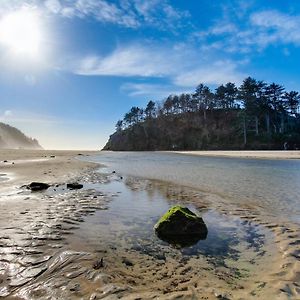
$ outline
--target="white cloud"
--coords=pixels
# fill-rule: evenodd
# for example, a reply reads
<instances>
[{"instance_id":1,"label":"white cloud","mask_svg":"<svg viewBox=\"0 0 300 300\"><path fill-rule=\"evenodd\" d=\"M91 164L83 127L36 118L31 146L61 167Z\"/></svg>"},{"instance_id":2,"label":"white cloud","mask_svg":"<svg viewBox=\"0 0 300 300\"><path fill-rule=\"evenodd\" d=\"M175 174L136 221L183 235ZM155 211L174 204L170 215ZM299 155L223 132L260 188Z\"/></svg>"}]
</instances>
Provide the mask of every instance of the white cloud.
<instances>
[{"instance_id":1,"label":"white cloud","mask_svg":"<svg viewBox=\"0 0 300 300\"><path fill-rule=\"evenodd\" d=\"M152 26L162 29L179 27L183 25L180 21L189 17L189 13L186 11L182 11L175 8L170 4L168 0L150 0L146 1L138 0L134 0L130 1L126 0L120 0L115 2L104 0L77 0L73 1L63 0L45 0L45 6L49 12L65 17L71 18L75 17L84 18L91 17L101 22L115 24L131 28L135 28L143 26Z\"/></svg>"},{"instance_id":2,"label":"white cloud","mask_svg":"<svg viewBox=\"0 0 300 300\"><path fill-rule=\"evenodd\" d=\"M245 63L226 60L214 59L212 55L203 54L200 50L187 45L168 45L162 46L133 44L128 46L119 47L114 51L106 56L88 56L83 58L76 62L76 67L71 70L76 74L90 76L144 77L161 78L168 79L173 85L173 89L177 87L195 87L200 81L209 84L216 84L225 83L229 81L240 82L245 75L238 71L238 67ZM149 88L159 88L159 93L163 92L161 86L145 84L132 84L123 86L123 90L127 89L131 95L149 94ZM170 91L170 86L165 88ZM148 90L143 93L143 89Z\"/></svg>"},{"instance_id":3,"label":"white cloud","mask_svg":"<svg viewBox=\"0 0 300 300\"><path fill-rule=\"evenodd\" d=\"M161 99L171 94L176 94L192 92L190 88L188 88L174 87L174 85L166 84L159 84L137 83L126 83L121 86L121 90L124 92L128 93L129 96L134 96L132 97L141 96L156 97L156 99Z\"/></svg>"},{"instance_id":4,"label":"white cloud","mask_svg":"<svg viewBox=\"0 0 300 300\"><path fill-rule=\"evenodd\" d=\"M120 0L116 1L102 0L19 0L0 0L0 15L12 10L15 10L23 6L35 6L43 9L46 13L58 15L62 17L72 18L76 17L81 18L93 18L100 22L114 24L130 28L135 28L143 26L150 26L158 28L162 30L171 29L183 26L187 22L183 22L190 16L188 12L177 9L169 3L169 0L129 0Z\"/></svg>"},{"instance_id":5,"label":"white cloud","mask_svg":"<svg viewBox=\"0 0 300 300\"><path fill-rule=\"evenodd\" d=\"M228 16L224 17L225 19L218 22L206 30L196 34L207 49L212 49L216 45L220 48L229 53L249 53L255 51L261 51L271 45L282 45L293 44L296 46L300 46L300 15L293 15L285 14L275 10L264 10L266 11L255 12L246 16L242 23L240 20L235 25L234 20L228 20ZM212 37L212 41L207 39Z\"/></svg>"},{"instance_id":6,"label":"white cloud","mask_svg":"<svg viewBox=\"0 0 300 300\"><path fill-rule=\"evenodd\" d=\"M55 14L60 13L62 8L61 4L59 0L46 0L45 3L46 8L51 12Z\"/></svg>"},{"instance_id":7,"label":"white cloud","mask_svg":"<svg viewBox=\"0 0 300 300\"><path fill-rule=\"evenodd\" d=\"M234 24L230 22L223 22L223 21L214 25L208 29L200 32L195 34L197 35L195 36L199 35L197 36L203 37L213 35L218 35L231 34L238 31L238 29L235 24Z\"/></svg>"},{"instance_id":8,"label":"white cloud","mask_svg":"<svg viewBox=\"0 0 300 300\"><path fill-rule=\"evenodd\" d=\"M116 5L103 0L77 0L72 3L63 5L62 11L62 16L71 17L78 17L82 18L89 17L93 17L99 21L107 23L111 23L121 25L128 27L136 27L139 25L134 14L128 13L124 11Z\"/></svg>"},{"instance_id":9,"label":"white cloud","mask_svg":"<svg viewBox=\"0 0 300 300\"><path fill-rule=\"evenodd\" d=\"M62 121L54 117L45 115L37 114L31 112L14 110L15 111L9 110L7 110L2 113L2 116L0 113L0 121L4 122L15 123L23 123L36 124L34 125L41 124L39 125L46 124L57 124L62 122Z\"/></svg>"},{"instance_id":10,"label":"white cloud","mask_svg":"<svg viewBox=\"0 0 300 300\"><path fill-rule=\"evenodd\" d=\"M80 66L73 71L77 74L84 75L100 75L123 76L127 77L130 76L155 77L159 77L171 74L175 71L176 65L183 63L180 59L174 66L174 61L179 54L175 52L172 53L172 49L168 50L164 48L156 47L151 46L147 47L136 44L132 45L118 48L110 54L104 57L88 56L79 61L78 66Z\"/></svg>"},{"instance_id":11,"label":"white cloud","mask_svg":"<svg viewBox=\"0 0 300 300\"><path fill-rule=\"evenodd\" d=\"M266 37L267 41L263 44L269 44L277 42L282 43L291 43L300 46L300 15L290 15L286 14L273 10L268 10L266 11L258 12L251 15L250 20L252 25L257 26L260 30L259 35L261 44Z\"/></svg>"},{"instance_id":12,"label":"white cloud","mask_svg":"<svg viewBox=\"0 0 300 300\"><path fill-rule=\"evenodd\" d=\"M207 84L223 84L229 82L234 82L237 84L241 83L242 79L246 77L246 75L238 71L237 70L238 64L231 61L218 61L208 66L204 66L200 68L183 73L175 77L174 84L189 87L194 87L201 82Z\"/></svg>"}]
</instances>

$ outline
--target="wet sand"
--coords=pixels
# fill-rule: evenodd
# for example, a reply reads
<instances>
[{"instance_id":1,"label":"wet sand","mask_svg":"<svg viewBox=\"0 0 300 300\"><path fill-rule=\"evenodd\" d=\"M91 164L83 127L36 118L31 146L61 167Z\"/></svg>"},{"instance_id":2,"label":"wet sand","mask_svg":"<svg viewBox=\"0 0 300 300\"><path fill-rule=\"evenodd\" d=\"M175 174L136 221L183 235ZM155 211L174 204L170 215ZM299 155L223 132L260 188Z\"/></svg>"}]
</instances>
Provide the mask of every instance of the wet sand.
<instances>
[{"instance_id":1,"label":"wet sand","mask_svg":"<svg viewBox=\"0 0 300 300\"><path fill-rule=\"evenodd\" d=\"M174 151L172 152L177 153L189 155L207 156L226 157L247 158L252 158L273 159L300 159L300 151L297 150L293 151L257 151L259 150L253 151L223 151L219 150L221 151Z\"/></svg>"},{"instance_id":2,"label":"wet sand","mask_svg":"<svg viewBox=\"0 0 300 300\"><path fill-rule=\"evenodd\" d=\"M0 296L9 299L111 299L284 299L299 299L300 291L299 281L300 277L299 227L292 223L282 223L250 203L238 206L217 195L207 194L193 189L158 181L153 181L115 174L94 172L98 165L77 160L77 152L17 151L13 152L1 151L0 156L0 174L7 174L9 180L0 181L0 198ZM221 263L212 256L208 257L199 254L191 255L172 247L147 240L124 236L117 223L110 223L115 233L98 231L97 222L107 214L113 201L123 201L122 193L108 187L114 182L124 186L135 194L137 198L146 193L151 195L156 192L165 197L170 205L180 202L192 205L205 215L208 210L223 217L218 220L234 220L246 227L257 228L262 238L250 236L234 247L239 256L225 256ZM53 184L49 191L41 193L32 193L19 187L36 180ZM75 181L85 184L82 190L67 190L64 183Z\"/></svg>"}]
</instances>

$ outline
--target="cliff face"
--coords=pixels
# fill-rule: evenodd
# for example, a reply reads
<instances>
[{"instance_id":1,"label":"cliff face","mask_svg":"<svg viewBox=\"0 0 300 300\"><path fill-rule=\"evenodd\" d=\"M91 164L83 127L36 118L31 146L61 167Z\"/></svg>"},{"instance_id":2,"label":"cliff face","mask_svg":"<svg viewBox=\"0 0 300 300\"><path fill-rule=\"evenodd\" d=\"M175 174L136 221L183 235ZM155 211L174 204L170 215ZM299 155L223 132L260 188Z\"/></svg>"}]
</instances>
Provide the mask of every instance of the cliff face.
<instances>
[{"instance_id":1,"label":"cliff face","mask_svg":"<svg viewBox=\"0 0 300 300\"><path fill-rule=\"evenodd\" d=\"M37 140L32 138L28 137L24 134L18 129L7 124L1 123L0 121L0 149L42 149Z\"/></svg>"},{"instance_id":2,"label":"cliff face","mask_svg":"<svg viewBox=\"0 0 300 300\"><path fill-rule=\"evenodd\" d=\"M262 134L257 136L254 130L247 130L247 141L245 145L245 140L243 124L243 116L239 110L231 111L216 110L210 112L204 117L202 113L189 113L165 116L149 119L131 126L123 130L119 130L110 136L109 140L102 150L123 151L184 150L228 150L251 149L283 149L283 145L286 141L290 146L290 150L300 146L300 135L297 127L283 134L267 135ZM251 120L249 120L249 127L251 124ZM261 125L264 120L260 120Z\"/></svg>"}]
</instances>

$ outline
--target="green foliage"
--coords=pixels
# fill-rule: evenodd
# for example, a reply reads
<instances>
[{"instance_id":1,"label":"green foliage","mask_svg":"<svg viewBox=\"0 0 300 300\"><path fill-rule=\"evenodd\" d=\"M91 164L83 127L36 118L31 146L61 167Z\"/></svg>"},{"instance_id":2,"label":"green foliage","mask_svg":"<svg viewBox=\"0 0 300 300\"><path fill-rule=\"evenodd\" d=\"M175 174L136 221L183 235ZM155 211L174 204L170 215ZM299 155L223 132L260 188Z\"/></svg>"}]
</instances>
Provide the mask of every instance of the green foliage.
<instances>
[{"instance_id":1,"label":"green foliage","mask_svg":"<svg viewBox=\"0 0 300 300\"><path fill-rule=\"evenodd\" d=\"M182 150L215 149L282 149L283 142L288 142L291 150L300 146L299 134L300 130L300 119L299 112L300 94L295 91L288 92L280 85L274 83L270 84L248 77L243 82L239 88L232 82L220 86L213 92L202 83L197 86L193 94L170 95L162 102L149 101L145 109L133 106L116 125L116 133L112 135L104 149L117 150Z\"/></svg>"}]
</instances>

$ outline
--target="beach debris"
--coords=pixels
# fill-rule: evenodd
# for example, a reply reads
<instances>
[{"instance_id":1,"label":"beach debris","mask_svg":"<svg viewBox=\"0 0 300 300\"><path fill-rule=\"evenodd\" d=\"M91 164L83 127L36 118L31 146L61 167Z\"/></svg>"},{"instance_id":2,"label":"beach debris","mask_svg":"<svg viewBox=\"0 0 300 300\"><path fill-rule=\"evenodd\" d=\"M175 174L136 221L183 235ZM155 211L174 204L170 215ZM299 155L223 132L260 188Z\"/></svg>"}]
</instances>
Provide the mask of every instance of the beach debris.
<instances>
[{"instance_id":1,"label":"beach debris","mask_svg":"<svg viewBox=\"0 0 300 300\"><path fill-rule=\"evenodd\" d=\"M9 161L5 160L4 159L3 163L7 163Z\"/></svg>"},{"instance_id":2,"label":"beach debris","mask_svg":"<svg viewBox=\"0 0 300 300\"><path fill-rule=\"evenodd\" d=\"M101 259L96 261L93 265L93 267L96 271L97 270L104 267L104 262L102 257Z\"/></svg>"},{"instance_id":3,"label":"beach debris","mask_svg":"<svg viewBox=\"0 0 300 300\"><path fill-rule=\"evenodd\" d=\"M50 155L50 158L55 158L55 155Z\"/></svg>"},{"instance_id":4,"label":"beach debris","mask_svg":"<svg viewBox=\"0 0 300 300\"><path fill-rule=\"evenodd\" d=\"M163 215L154 227L156 233L159 238L169 243L180 247L184 247L192 245L196 243L200 240L206 239L208 231L206 225L201 217L190 211L187 207L183 207L179 205L176 205L169 209L169 211Z\"/></svg>"},{"instance_id":5,"label":"beach debris","mask_svg":"<svg viewBox=\"0 0 300 300\"><path fill-rule=\"evenodd\" d=\"M71 190L75 189L79 189L83 188L83 185L76 182L72 183L68 183L67 186L68 189L73 189Z\"/></svg>"},{"instance_id":6,"label":"beach debris","mask_svg":"<svg viewBox=\"0 0 300 300\"><path fill-rule=\"evenodd\" d=\"M123 258L122 263L126 265L127 266L133 266L133 262L126 258Z\"/></svg>"},{"instance_id":7,"label":"beach debris","mask_svg":"<svg viewBox=\"0 0 300 300\"><path fill-rule=\"evenodd\" d=\"M31 182L30 184L26 186L26 188L31 190L32 191L40 191L48 189L50 186L49 184L40 182Z\"/></svg>"}]
</instances>

